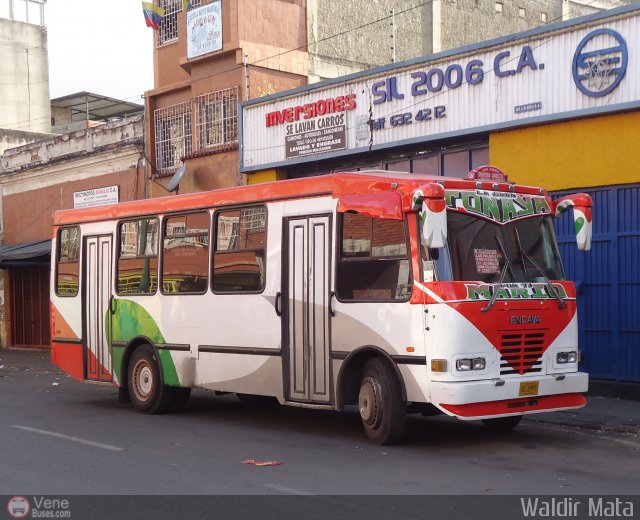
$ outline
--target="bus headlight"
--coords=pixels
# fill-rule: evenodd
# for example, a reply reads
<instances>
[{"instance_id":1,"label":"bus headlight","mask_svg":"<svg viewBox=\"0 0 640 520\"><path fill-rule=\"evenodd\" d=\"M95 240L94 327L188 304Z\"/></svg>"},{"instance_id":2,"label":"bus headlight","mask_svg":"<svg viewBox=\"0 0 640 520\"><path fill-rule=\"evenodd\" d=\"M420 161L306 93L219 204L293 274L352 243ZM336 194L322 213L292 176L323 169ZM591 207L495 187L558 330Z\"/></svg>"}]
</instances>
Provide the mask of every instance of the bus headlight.
<instances>
[{"instance_id":1,"label":"bus headlight","mask_svg":"<svg viewBox=\"0 0 640 520\"><path fill-rule=\"evenodd\" d=\"M486 366L485 358L481 357L476 358L462 358L456 360L456 370L462 372L467 371L478 370L484 370Z\"/></svg>"},{"instance_id":2,"label":"bus headlight","mask_svg":"<svg viewBox=\"0 0 640 520\"><path fill-rule=\"evenodd\" d=\"M576 363L578 360L578 353L575 351L571 351L567 352L558 352L556 355L556 360L557 364L561 364Z\"/></svg>"}]
</instances>

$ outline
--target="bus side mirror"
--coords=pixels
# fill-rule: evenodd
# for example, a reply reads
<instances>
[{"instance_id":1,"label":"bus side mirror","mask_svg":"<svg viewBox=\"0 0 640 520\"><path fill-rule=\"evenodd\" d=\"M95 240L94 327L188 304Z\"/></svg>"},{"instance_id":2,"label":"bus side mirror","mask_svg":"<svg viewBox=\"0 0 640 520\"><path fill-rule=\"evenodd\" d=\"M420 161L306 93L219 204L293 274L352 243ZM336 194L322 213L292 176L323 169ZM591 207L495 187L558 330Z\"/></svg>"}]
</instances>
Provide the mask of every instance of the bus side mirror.
<instances>
[{"instance_id":1,"label":"bus side mirror","mask_svg":"<svg viewBox=\"0 0 640 520\"><path fill-rule=\"evenodd\" d=\"M556 217L567 211L569 207L573 207L573 213L577 245L579 250L583 251L587 251L591 249L592 229L592 199L590 195L582 193L569 195L553 201L553 215Z\"/></svg>"},{"instance_id":2,"label":"bus side mirror","mask_svg":"<svg viewBox=\"0 0 640 520\"><path fill-rule=\"evenodd\" d=\"M412 211L419 212L421 232L421 240L425 248L441 248L445 247L447 238L447 220L446 215L445 192L442 185L435 183L430 183L415 190L412 196Z\"/></svg>"}]
</instances>

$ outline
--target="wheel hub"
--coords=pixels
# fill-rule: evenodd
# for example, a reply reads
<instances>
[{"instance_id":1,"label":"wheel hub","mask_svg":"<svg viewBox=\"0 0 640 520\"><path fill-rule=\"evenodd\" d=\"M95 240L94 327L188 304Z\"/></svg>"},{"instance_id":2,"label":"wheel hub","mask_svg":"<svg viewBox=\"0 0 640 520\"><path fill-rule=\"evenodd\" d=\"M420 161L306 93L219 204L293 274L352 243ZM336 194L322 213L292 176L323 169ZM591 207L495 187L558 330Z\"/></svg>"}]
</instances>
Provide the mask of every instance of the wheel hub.
<instances>
[{"instance_id":1,"label":"wheel hub","mask_svg":"<svg viewBox=\"0 0 640 520\"><path fill-rule=\"evenodd\" d=\"M377 381L371 377L367 377L362 382L359 394L359 409L362 420L368 427L375 427L379 424L381 416L380 411L380 387Z\"/></svg>"},{"instance_id":2,"label":"wheel hub","mask_svg":"<svg viewBox=\"0 0 640 520\"><path fill-rule=\"evenodd\" d=\"M150 365L144 360L139 360L136 364L133 371L134 377L133 376L134 389L137 398L142 401L146 401L150 398L153 388L153 372Z\"/></svg>"}]
</instances>

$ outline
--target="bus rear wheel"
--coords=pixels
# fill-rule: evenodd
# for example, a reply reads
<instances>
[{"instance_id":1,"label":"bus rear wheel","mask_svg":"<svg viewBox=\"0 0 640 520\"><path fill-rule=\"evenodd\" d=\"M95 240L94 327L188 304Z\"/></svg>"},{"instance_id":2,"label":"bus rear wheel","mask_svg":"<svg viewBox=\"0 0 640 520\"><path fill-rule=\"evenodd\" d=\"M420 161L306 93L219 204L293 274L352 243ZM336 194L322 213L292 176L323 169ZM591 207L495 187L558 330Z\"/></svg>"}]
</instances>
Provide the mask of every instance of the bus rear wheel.
<instances>
[{"instance_id":1,"label":"bus rear wheel","mask_svg":"<svg viewBox=\"0 0 640 520\"><path fill-rule=\"evenodd\" d=\"M168 411L174 399L175 388L167 386L162 384L159 361L153 348L148 345L141 345L134 351L128 364L127 383L132 404L139 412L149 414L161 414Z\"/></svg>"},{"instance_id":2,"label":"bus rear wheel","mask_svg":"<svg viewBox=\"0 0 640 520\"><path fill-rule=\"evenodd\" d=\"M367 436L373 441L382 445L387 445L399 442L403 438L406 422L406 408L396 376L390 366L380 358L372 358L366 362L363 369L358 400L360 415Z\"/></svg>"},{"instance_id":3,"label":"bus rear wheel","mask_svg":"<svg viewBox=\"0 0 640 520\"><path fill-rule=\"evenodd\" d=\"M522 415L515 415L517 416L499 417L500 418L483 419L482 422L487 429L492 432L497 433L505 433L511 431L518 426L522 418Z\"/></svg>"}]
</instances>

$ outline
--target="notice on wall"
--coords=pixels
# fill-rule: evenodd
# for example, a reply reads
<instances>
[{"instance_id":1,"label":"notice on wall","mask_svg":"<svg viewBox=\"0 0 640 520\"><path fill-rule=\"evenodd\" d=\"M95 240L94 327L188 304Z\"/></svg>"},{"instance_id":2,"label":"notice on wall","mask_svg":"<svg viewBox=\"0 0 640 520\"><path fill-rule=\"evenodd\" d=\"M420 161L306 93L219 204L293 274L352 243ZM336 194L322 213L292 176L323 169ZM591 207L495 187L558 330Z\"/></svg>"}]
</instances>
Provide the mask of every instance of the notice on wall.
<instances>
[{"instance_id":1,"label":"notice on wall","mask_svg":"<svg viewBox=\"0 0 640 520\"><path fill-rule=\"evenodd\" d=\"M338 115L331 115L310 120L297 122L287 125L286 132L286 159L291 159L303 156L328 152L347 148L345 117L343 113Z\"/></svg>"},{"instance_id":2,"label":"notice on wall","mask_svg":"<svg viewBox=\"0 0 640 520\"><path fill-rule=\"evenodd\" d=\"M189 59L222 49L222 28L221 1L217 0L212 3L187 11L187 58Z\"/></svg>"},{"instance_id":3,"label":"notice on wall","mask_svg":"<svg viewBox=\"0 0 640 520\"><path fill-rule=\"evenodd\" d=\"M74 208L85 208L105 205L114 204L119 202L119 187L116 185L88 190L79 192L74 192Z\"/></svg>"},{"instance_id":4,"label":"notice on wall","mask_svg":"<svg viewBox=\"0 0 640 520\"><path fill-rule=\"evenodd\" d=\"M481 249L474 249L474 253L476 265L476 269L479 274L494 274L500 272L497 250Z\"/></svg>"}]
</instances>

